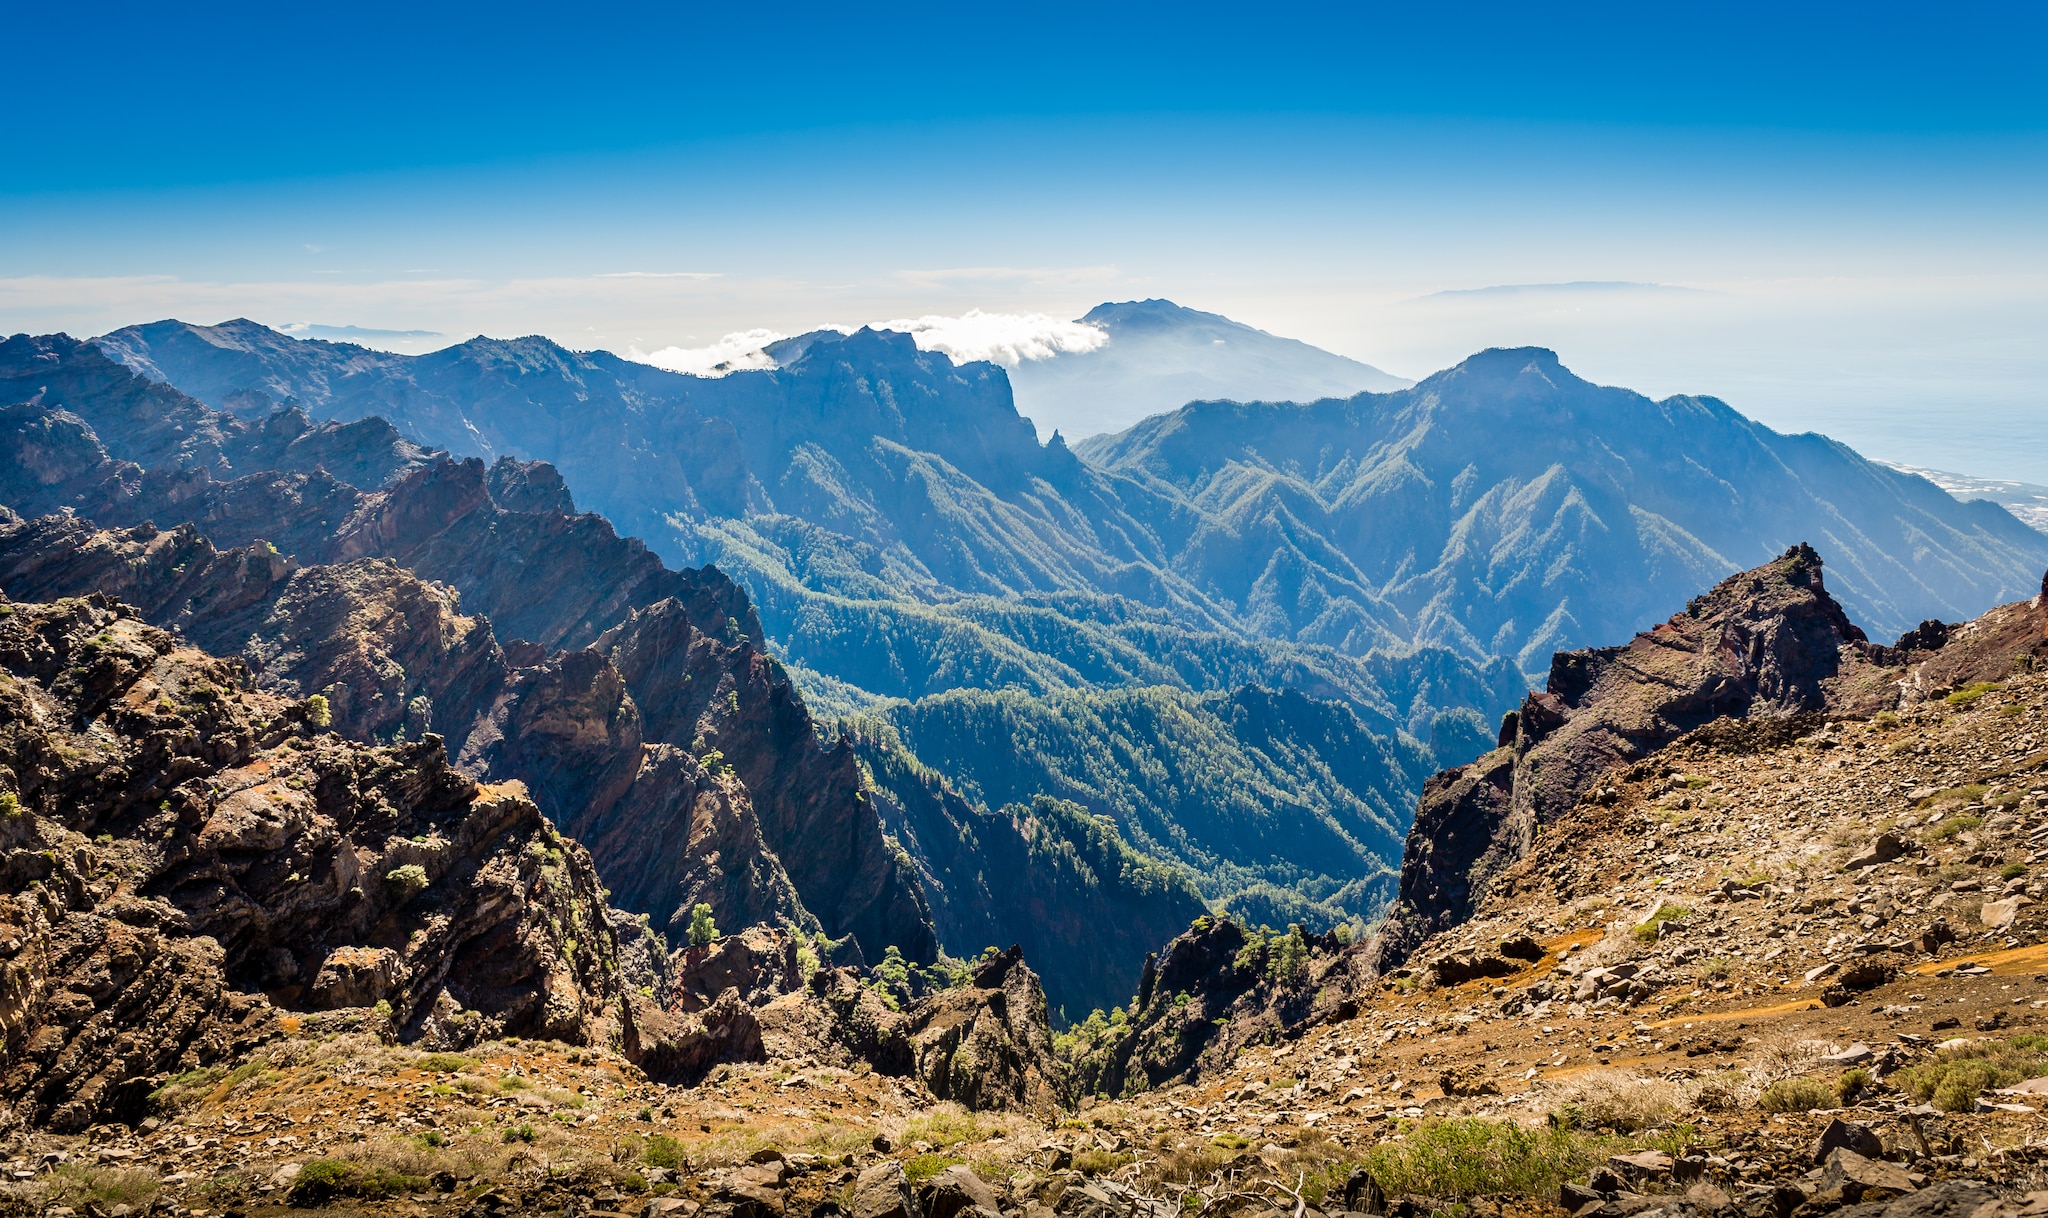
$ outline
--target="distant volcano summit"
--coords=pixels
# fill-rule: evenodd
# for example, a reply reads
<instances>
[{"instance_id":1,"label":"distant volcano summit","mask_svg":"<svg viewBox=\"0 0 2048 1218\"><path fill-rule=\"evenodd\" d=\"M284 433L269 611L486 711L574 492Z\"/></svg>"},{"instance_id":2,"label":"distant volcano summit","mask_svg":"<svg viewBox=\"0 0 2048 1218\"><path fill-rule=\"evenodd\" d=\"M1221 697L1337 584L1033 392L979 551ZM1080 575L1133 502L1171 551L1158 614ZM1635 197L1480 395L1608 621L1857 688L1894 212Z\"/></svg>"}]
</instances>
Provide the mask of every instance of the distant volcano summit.
<instances>
[{"instance_id":1,"label":"distant volcano summit","mask_svg":"<svg viewBox=\"0 0 2048 1218\"><path fill-rule=\"evenodd\" d=\"M1033 419L1043 436L1057 429L1073 439L1122 430L1143 419L1198 400L1305 401L1406 388L1414 382L1293 339L1279 337L1216 314L1189 309L1164 299L1100 304L1079 320L1105 330L1110 340L1099 348L1022 363L1010 372L1020 412Z\"/></svg>"}]
</instances>

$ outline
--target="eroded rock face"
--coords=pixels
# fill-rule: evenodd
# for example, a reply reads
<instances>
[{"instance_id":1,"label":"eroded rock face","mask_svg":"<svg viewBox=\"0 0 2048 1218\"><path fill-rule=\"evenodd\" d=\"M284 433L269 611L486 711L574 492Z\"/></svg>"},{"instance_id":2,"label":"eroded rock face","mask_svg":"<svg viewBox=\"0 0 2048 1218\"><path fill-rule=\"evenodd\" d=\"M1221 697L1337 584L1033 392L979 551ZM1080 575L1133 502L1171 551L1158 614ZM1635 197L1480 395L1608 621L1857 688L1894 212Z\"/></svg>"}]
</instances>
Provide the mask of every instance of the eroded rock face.
<instances>
[{"instance_id":1,"label":"eroded rock face","mask_svg":"<svg viewBox=\"0 0 2048 1218\"><path fill-rule=\"evenodd\" d=\"M284 474L214 481L237 448L221 448L213 465L115 475L91 430L28 406L9 437L22 450L62 449L44 462L58 486L177 481L186 494L101 501L96 511L196 511L205 523L164 531L151 522L102 530L74 517L0 518L0 584L19 596L54 597L100 591L136 602L148 619L219 653L242 655L262 688L291 697L322 694L338 731L367 742L443 734L463 769L477 778L523 780L553 822L590 843L623 906L668 927L704 901L724 926L785 923L854 939L867 957L896 945L910 960L932 960L938 944L920 882L888 844L849 747L822 748L796 688L759 646L760 624L743 591L714 569L677 573L597 516L577 515L558 474L540 463L422 460L375 493L323 494L311 514L286 502ZM266 540L265 515L294 539L282 548ZM221 524L240 545L220 551L208 531ZM205 408L187 402L170 413L205 422ZM206 425L226 436L246 424L213 419ZM39 482L28 502L53 506ZM501 647L499 628L525 641Z\"/></svg>"},{"instance_id":2,"label":"eroded rock face","mask_svg":"<svg viewBox=\"0 0 2048 1218\"><path fill-rule=\"evenodd\" d=\"M156 1076L217 1061L276 1033L276 1013L386 1003L393 1032L406 1041L455 1046L506 1033L587 1042L607 1036L619 989L615 946L589 856L554 832L518 786L483 787L451 768L437 736L384 748L306 732L306 704L242 690L243 665L188 648L126 606L98 596L47 604L11 603L0 617L0 789L7 797L0 922L13 927L0 1014L8 1053L0 1093L18 1118L70 1129L137 1104Z\"/></svg>"},{"instance_id":3,"label":"eroded rock face","mask_svg":"<svg viewBox=\"0 0 2048 1218\"><path fill-rule=\"evenodd\" d=\"M902 1029L911 1042L916 1074L935 1096L974 1109L1050 1111L1058 1104L1060 1075L1055 1063L1043 989L1015 946L978 964L967 987L936 992L910 1007Z\"/></svg>"},{"instance_id":4,"label":"eroded rock face","mask_svg":"<svg viewBox=\"0 0 2048 1218\"><path fill-rule=\"evenodd\" d=\"M1621 646L1555 654L1546 691L1531 694L1503 727L1502 747L1469 765L1436 776L1427 785L1404 856L1401 894L1369 948L1374 968L1400 964L1425 938L1467 918L1495 875L1528 854L1537 832L1595 789L1603 775L1640 760L1691 731L1721 720L1788 720L1833 710L1873 709L1883 700L1885 649L1872 648L1824 587L1820 554L1802 543L1771 564L1729 578L1689 604L1686 610Z\"/></svg>"}]
</instances>

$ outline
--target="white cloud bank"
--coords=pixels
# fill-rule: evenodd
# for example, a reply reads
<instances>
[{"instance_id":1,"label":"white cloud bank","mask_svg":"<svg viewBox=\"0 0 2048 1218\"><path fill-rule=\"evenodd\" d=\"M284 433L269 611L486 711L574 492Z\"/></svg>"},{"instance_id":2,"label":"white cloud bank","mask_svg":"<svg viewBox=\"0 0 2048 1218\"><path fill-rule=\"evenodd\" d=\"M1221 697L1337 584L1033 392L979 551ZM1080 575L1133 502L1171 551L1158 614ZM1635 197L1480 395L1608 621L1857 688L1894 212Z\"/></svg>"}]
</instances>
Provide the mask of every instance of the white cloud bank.
<instances>
[{"instance_id":1,"label":"white cloud bank","mask_svg":"<svg viewBox=\"0 0 2048 1218\"><path fill-rule=\"evenodd\" d=\"M629 358L674 372L717 378L733 372L770 369L777 365L763 348L788 336L769 329L751 329L728 334L709 346L693 348L671 346L648 353L628 350Z\"/></svg>"},{"instance_id":2,"label":"white cloud bank","mask_svg":"<svg viewBox=\"0 0 2048 1218\"><path fill-rule=\"evenodd\" d=\"M1024 361L1049 359L1063 353L1081 353L1096 350L1109 342L1107 332L1095 326L1039 314L986 313L976 308L959 317L928 315L914 319L899 319L875 324L875 328L911 333L920 349L942 351L957 362L985 360L1013 367Z\"/></svg>"},{"instance_id":3,"label":"white cloud bank","mask_svg":"<svg viewBox=\"0 0 2048 1218\"><path fill-rule=\"evenodd\" d=\"M1022 362L1096 350L1108 342L1107 332L1095 326L1039 314L986 313L976 308L959 317L935 315L870 323L874 329L909 333L921 350L942 352L958 363L985 359L1013 368ZM629 357L670 371L719 378L732 372L772 368L776 364L763 348L788 336L765 328L727 334L712 345L701 347L672 346L647 353L628 351ZM818 328L850 332L854 327L830 324Z\"/></svg>"}]
</instances>

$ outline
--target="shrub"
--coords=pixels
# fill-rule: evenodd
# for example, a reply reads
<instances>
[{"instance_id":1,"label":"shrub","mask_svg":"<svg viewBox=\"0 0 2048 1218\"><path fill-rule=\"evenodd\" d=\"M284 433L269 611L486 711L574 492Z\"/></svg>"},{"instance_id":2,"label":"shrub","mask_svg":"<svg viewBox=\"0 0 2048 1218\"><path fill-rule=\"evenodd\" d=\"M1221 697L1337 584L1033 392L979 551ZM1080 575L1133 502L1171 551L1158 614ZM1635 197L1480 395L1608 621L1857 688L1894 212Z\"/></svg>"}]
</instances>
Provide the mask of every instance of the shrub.
<instances>
[{"instance_id":1,"label":"shrub","mask_svg":"<svg viewBox=\"0 0 2048 1218\"><path fill-rule=\"evenodd\" d=\"M700 902L693 906L687 933L689 943L693 946L705 946L719 939L719 932L713 920L713 909L709 904Z\"/></svg>"},{"instance_id":2,"label":"shrub","mask_svg":"<svg viewBox=\"0 0 2048 1218\"><path fill-rule=\"evenodd\" d=\"M685 1157L679 1143L669 1136L655 1133L648 1138L644 1154L646 1162L652 1166L678 1170L685 1165Z\"/></svg>"},{"instance_id":3,"label":"shrub","mask_svg":"<svg viewBox=\"0 0 2048 1218\"><path fill-rule=\"evenodd\" d=\"M315 729L325 729L331 726L332 720L331 706L327 698L320 694L313 694L306 699L306 720Z\"/></svg>"},{"instance_id":4,"label":"shrub","mask_svg":"<svg viewBox=\"0 0 2048 1218\"><path fill-rule=\"evenodd\" d=\"M20 802L16 793L11 791L0 791L0 817L12 818L20 815L22 810Z\"/></svg>"},{"instance_id":5,"label":"shrub","mask_svg":"<svg viewBox=\"0 0 2048 1218\"><path fill-rule=\"evenodd\" d=\"M1852 1104L1857 1097L1871 1088L1874 1080L1869 1071L1857 1066L1847 1071L1836 1080L1835 1091L1838 1101L1845 1106Z\"/></svg>"},{"instance_id":6,"label":"shrub","mask_svg":"<svg viewBox=\"0 0 2048 1218\"><path fill-rule=\"evenodd\" d=\"M1680 1115L1686 1103L1673 1084L1657 1079L1629 1075L1619 1071L1593 1071L1579 1078L1564 1094L1564 1102L1554 1115L1564 1127L1576 1129L1607 1129L1627 1133L1668 1125Z\"/></svg>"},{"instance_id":7,"label":"shrub","mask_svg":"<svg viewBox=\"0 0 2048 1218\"><path fill-rule=\"evenodd\" d=\"M1690 911L1685 907L1662 903L1649 920L1635 927L1633 931L1634 937L1643 942L1655 942L1661 935L1663 924L1668 921L1682 920Z\"/></svg>"},{"instance_id":8,"label":"shrub","mask_svg":"<svg viewBox=\"0 0 2048 1218\"><path fill-rule=\"evenodd\" d=\"M1833 1091L1821 1080L1807 1076L1777 1080L1766 1087L1759 1098L1759 1106L1764 1112L1777 1113L1803 1112L1832 1107L1835 1098Z\"/></svg>"},{"instance_id":9,"label":"shrub","mask_svg":"<svg viewBox=\"0 0 2048 1218\"><path fill-rule=\"evenodd\" d=\"M355 1165L344 1160L328 1159L317 1159L304 1164L288 1191L286 1199L290 1205L303 1207L320 1206L347 1192L355 1171Z\"/></svg>"},{"instance_id":10,"label":"shrub","mask_svg":"<svg viewBox=\"0 0 2048 1218\"><path fill-rule=\"evenodd\" d=\"M459 1073L473 1064L469 1059L455 1054L437 1053L428 1055L418 1060L415 1064L422 1072L449 1074Z\"/></svg>"},{"instance_id":11,"label":"shrub","mask_svg":"<svg viewBox=\"0 0 2048 1218\"><path fill-rule=\"evenodd\" d=\"M386 881L395 900L401 903L409 900L429 887L429 879L423 865L415 863L402 865L387 872Z\"/></svg>"},{"instance_id":12,"label":"shrub","mask_svg":"<svg viewBox=\"0 0 2048 1218\"><path fill-rule=\"evenodd\" d=\"M526 1123L509 1127L504 1131L502 1141L508 1144L515 1142L530 1144L536 1140L537 1135L533 1125Z\"/></svg>"},{"instance_id":13,"label":"shrub","mask_svg":"<svg viewBox=\"0 0 2048 1218\"><path fill-rule=\"evenodd\" d=\"M1127 1153L1111 1152L1095 1149L1086 1149L1074 1156L1072 1168L1085 1176L1107 1174L1133 1162L1133 1156Z\"/></svg>"},{"instance_id":14,"label":"shrub","mask_svg":"<svg viewBox=\"0 0 2048 1218\"><path fill-rule=\"evenodd\" d=\"M2048 1034L2023 1034L2002 1042L1981 1042L1938 1053L1934 1061L1915 1066L1899 1073L1899 1086L1913 1097L1945 1111L1964 1112L1974 1109L1976 1099L1988 1090L2048 1074Z\"/></svg>"},{"instance_id":15,"label":"shrub","mask_svg":"<svg viewBox=\"0 0 2048 1218\"><path fill-rule=\"evenodd\" d=\"M2019 862L2014 862L2006 865L1999 872L2001 879L2008 881L2026 875L2028 871L2027 865Z\"/></svg>"},{"instance_id":16,"label":"shrub","mask_svg":"<svg viewBox=\"0 0 2048 1218\"><path fill-rule=\"evenodd\" d=\"M1455 1202L1482 1195L1511 1195L1555 1199L1560 1183L1589 1171L1615 1152L1629 1148L1623 1140L1598 1138L1555 1125L1528 1127L1510 1121L1460 1118L1424 1122L1369 1149L1361 1163L1390 1195L1411 1194ZM1674 1150L1690 1137L1688 1130L1664 1145Z\"/></svg>"},{"instance_id":17,"label":"shrub","mask_svg":"<svg viewBox=\"0 0 2048 1218\"><path fill-rule=\"evenodd\" d=\"M156 1171L140 1168L88 1167L78 1164L66 1164L56 1168L48 1177L49 1201L103 1214L116 1206L126 1206L136 1210L144 1209L160 1190L161 1183Z\"/></svg>"}]
</instances>

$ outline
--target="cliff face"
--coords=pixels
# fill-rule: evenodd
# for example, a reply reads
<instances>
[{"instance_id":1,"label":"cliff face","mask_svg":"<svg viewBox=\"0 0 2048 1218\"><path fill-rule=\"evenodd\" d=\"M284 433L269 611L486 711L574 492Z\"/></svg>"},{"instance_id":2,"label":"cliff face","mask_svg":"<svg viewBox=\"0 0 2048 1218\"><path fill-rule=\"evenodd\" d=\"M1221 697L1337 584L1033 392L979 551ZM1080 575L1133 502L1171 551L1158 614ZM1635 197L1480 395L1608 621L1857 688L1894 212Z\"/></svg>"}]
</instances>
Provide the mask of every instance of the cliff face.
<instances>
[{"instance_id":1,"label":"cliff face","mask_svg":"<svg viewBox=\"0 0 2048 1218\"><path fill-rule=\"evenodd\" d=\"M618 989L615 939L604 922L597 874L583 850L557 836L517 787L483 787L450 767L438 737L378 748L307 732L305 703L240 689L242 665L203 654L141 620L134 608L97 596L46 604L8 603L0 617L0 906L6 957L0 1015L7 1051L0 1092L16 1118L69 1130L112 1115L131 1120L156 1079L224 1059L281 1031L280 1014L373 1007L403 1041L455 1046L506 1033L583 1042L608 1036Z\"/></svg>"},{"instance_id":2,"label":"cliff face","mask_svg":"<svg viewBox=\"0 0 2048 1218\"><path fill-rule=\"evenodd\" d=\"M1476 761L1433 777L1423 795L1405 855L1399 900L1363 954L1367 973L1399 966L1429 937L1464 922L1485 899L1498 877L1528 855L1542 830L1586 802L1611 804L1619 778L1682 737L1698 732L1736 750L1782 744L1834 717L1860 717L1909 708L1962 687L2034 669L2048 653L2041 600L2003 605L1961 626L1928 621L1889 646L1872 645L1827 592L1818 552L1799 544L1773 563L1725 580L1676 615L1623 646L1555 655L1547 690L1533 694L1503 722L1499 748Z\"/></svg>"},{"instance_id":3,"label":"cliff face","mask_svg":"<svg viewBox=\"0 0 2048 1218\"><path fill-rule=\"evenodd\" d=\"M34 402L9 412L0 440L25 457L7 487L23 510L91 513L127 526L100 530L73 516L0 523L0 584L19 596L119 595L137 603L148 620L247 663L260 687L285 697L325 696L337 731L366 742L444 735L461 769L482 780L522 780L554 823L589 841L626 908L666 925L703 900L726 926L779 922L855 940L857 952L876 958L890 945L923 962L938 945L917 877L888 845L848 747L822 747L795 687L760 648L761 626L743 590L714 569L676 572L599 516L578 513L558 474L546 465L420 458L396 469L381 490L360 491L326 472L245 471L235 464L299 450L246 438L292 428L219 415L161 386L138 388L96 364L96 351L45 343L53 380L123 436L157 436L143 450L206 456L147 470L112 456L86 421ZM322 429L316 447L334 467L376 470L384 433L360 422ZM166 532L156 521L195 520Z\"/></svg>"}]
</instances>

